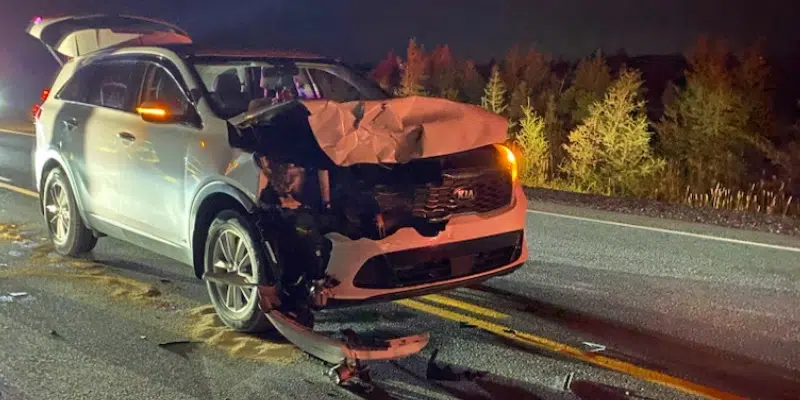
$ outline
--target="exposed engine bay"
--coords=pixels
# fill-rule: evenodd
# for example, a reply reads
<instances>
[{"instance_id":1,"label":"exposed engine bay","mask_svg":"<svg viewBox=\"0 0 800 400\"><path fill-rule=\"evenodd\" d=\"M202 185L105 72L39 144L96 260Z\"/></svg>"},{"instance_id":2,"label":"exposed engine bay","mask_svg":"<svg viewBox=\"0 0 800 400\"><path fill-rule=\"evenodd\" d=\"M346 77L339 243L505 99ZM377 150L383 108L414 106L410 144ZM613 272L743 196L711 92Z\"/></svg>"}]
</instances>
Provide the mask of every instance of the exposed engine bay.
<instances>
[{"instance_id":1,"label":"exposed engine bay","mask_svg":"<svg viewBox=\"0 0 800 400\"><path fill-rule=\"evenodd\" d=\"M237 124L229 125L231 145L252 151L261 170L258 200L258 225L263 238L272 245L279 267L275 279L282 295L281 304L294 303L302 309L306 303L320 308L325 303L312 298L327 285L336 285L325 272L332 246L326 235L336 232L353 240L363 239L382 240L404 228L414 229L423 237L434 237L444 230L451 217L462 214L491 212L508 206L513 198L513 178L504 147L493 144L495 138L487 138L488 143L448 154L425 157L422 146L426 141L422 124L408 129L395 129L400 135L390 133L389 148L393 153L376 149L376 142L366 144L373 151L363 151L369 161L359 163L359 151L365 148L363 141L349 147L347 154L337 153L331 158L331 148L323 148L326 137L320 138L319 121L315 121L309 109L316 105L290 102L269 107ZM367 126L363 102L344 109L345 118L330 113L330 102L325 102L321 111L331 126L342 128L349 123L342 137L359 134L360 122ZM373 120L387 117L381 114L386 108L372 108L378 112ZM380 162L381 155L394 162ZM371 140L377 136L373 125ZM339 119L330 122L332 114Z\"/></svg>"}]
</instances>

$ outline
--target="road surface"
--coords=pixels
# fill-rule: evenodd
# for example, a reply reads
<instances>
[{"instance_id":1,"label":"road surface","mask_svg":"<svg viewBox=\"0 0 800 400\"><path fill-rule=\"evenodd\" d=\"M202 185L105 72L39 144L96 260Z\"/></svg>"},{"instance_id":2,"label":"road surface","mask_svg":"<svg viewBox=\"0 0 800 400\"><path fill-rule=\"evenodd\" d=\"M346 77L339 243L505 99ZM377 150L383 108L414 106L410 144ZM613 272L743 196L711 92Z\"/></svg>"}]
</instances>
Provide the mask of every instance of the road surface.
<instances>
[{"instance_id":1,"label":"road surface","mask_svg":"<svg viewBox=\"0 0 800 400\"><path fill-rule=\"evenodd\" d=\"M78 398L83 399L167 399L338 398L397 399L457 398L570 399L619 398L624 391L646 398L800 398L800 241L787 237L531 202L527 228L531 257L522 270L476 287L387 304L321 313L318 328L333 332L347 327L384 334L431 332L431 344L420 354L403 360L372 364L374 387L338 388L322 376L326 367L275 336L253 337L228 332L209 311L205 289L188 267L110 238L101 239L90 260L67 260L56 257L47 243L33 184L30 157L34 139L27 134L0 133L0 399ZM437 366L486 371L480 379L427 380L428 362L433 350L438 349ZM563 390L570 379L572 390Z\"/></svg>"}]
</instances>

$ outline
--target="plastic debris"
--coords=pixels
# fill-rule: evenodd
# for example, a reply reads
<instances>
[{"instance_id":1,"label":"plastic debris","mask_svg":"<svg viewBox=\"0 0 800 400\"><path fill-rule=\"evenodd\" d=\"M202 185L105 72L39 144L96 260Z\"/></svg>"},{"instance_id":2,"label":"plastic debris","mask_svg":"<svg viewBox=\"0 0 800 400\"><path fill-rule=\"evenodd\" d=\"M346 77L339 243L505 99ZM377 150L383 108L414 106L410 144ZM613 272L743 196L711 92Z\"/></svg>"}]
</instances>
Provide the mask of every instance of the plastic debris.
<instances>
[{"instance_id":1,"label":"plastic debris","mask_svg":"<svg viewBox=\"0 0 800 400\"><path fill-rule=\"evenodd\" d=\"M146 340L147 338L146 336L142 335L139 337L141 340Z\"/></svg>"},{"instance_id":2,"label":"plastic debris","mask_svg":"<svg viewBox=\"0 0 800 400\"><path fill-rule=\"evenodd\" d=\"M604 345L590 342L582 342L582 343L586 348L587 346L587 351L593 353L605 351L608 348Z\"/></svg>"},{"instance_id":3,"label":"plastic debris","mask_svg":"<svg viewBox=\"0 0 800 400\"><path fill-rule=\"evenodd\" d=\"M20 257L24 255L24 253L20 251L16 250L12 250L8 252L8 256L9 255L13 257Z\"/></svg>"},{"instance_id":4,"label":"plastic debris","mask_svg":"<svg viewBox=\"0 0 800 400\"><path fill-rule=\"evenodd\" d=\"M27 292L12 292L8 294L12 297L14 298L23 297L29 296Z\"/></svg>"},{"instance_id":5,"label":"plastic debris","mask_svg":"<svg viewBox=\"0 0 800 400\"><path fill-rule=\"evenodd\" d=\"M0 296L0 303L9 303L13 301L13 299L11 296L1 295Z\"/></svg>"}]
</instances>

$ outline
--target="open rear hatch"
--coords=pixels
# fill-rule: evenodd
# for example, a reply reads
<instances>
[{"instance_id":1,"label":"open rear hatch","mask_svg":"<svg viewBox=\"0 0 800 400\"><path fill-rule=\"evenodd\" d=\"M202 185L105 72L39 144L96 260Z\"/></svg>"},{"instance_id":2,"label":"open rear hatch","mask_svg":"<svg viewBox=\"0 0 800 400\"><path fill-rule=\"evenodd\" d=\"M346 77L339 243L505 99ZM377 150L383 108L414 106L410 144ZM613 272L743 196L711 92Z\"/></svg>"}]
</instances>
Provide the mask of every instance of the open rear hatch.
<instances>
[{"instance_id":1,"label":"open rear hatch","mask_svg":"<svg viewBox=\"0 0 800 400\"><path fill-rule=\"evenodd\" d=\"M150 44L181 43L191 43L191 39L187 32L171 24L158 20L142 17L122 15L102 15L68 16L49 18L35 17L26 29L28 34L40 40L54 56L59 63L63 65L66 60L125 43L146 45Z\"/></svg>"}]
</instances>

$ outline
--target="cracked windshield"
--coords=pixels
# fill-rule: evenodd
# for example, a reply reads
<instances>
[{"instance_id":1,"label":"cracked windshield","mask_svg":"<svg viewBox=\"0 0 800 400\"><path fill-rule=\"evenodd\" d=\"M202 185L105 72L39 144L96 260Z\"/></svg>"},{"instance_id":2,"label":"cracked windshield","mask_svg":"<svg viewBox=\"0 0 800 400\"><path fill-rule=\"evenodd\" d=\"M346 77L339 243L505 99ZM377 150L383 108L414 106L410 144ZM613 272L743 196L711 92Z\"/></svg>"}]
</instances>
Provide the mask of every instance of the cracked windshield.
<instances>
[{"instance_id":1,"label":"cracked windshield","mask_svg":"<svg viewBox=\"0 0 800 400\"><path fill-rule=\"evenodd\" d=\"M0 400L69 399L578 399L800 399L800 99L798 14L789 0L754 3L690 0L666 2L595 1L541 2L321 1L215 2L32 0L4 5L0 14Z\"/></svg>"}]
</instances>

